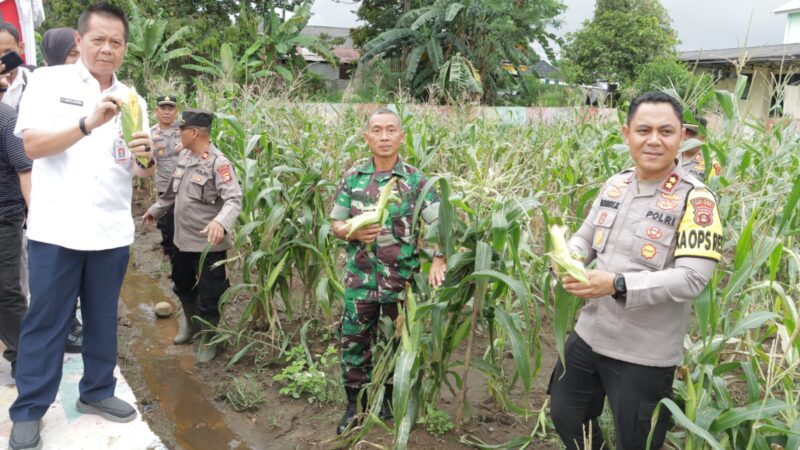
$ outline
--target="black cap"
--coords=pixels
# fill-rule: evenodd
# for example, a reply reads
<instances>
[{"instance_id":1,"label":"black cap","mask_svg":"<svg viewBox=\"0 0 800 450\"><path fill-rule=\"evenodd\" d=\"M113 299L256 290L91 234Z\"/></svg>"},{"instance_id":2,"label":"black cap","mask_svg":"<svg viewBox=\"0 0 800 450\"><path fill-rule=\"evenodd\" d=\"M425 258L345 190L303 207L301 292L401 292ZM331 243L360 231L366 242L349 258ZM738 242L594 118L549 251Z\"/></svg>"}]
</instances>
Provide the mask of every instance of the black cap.
<instances>
[{"instance_id":1,"label":"black cap","mask_svg":"<svg viewBox=\"0 0 800 450\"><path fill-rule=\"evenodd\" d=\"M181 128L190 126L210 128L213 121L214 115L210 111L203 109L188 109L182 112L182 120L179 125Z\"/></svg>"},{"instance_id":2,"label":"black cap","mask_svg":"<svg viewBox=\"0 0 800 450\"><path fill-rule=\"evenodd\" d=\"M176 101L177 103L177 96L171 95L162 95L164 96L159 96L157 99L157 106L165 106L163 105L177 106Z\"/></svg>"}]
</instances>

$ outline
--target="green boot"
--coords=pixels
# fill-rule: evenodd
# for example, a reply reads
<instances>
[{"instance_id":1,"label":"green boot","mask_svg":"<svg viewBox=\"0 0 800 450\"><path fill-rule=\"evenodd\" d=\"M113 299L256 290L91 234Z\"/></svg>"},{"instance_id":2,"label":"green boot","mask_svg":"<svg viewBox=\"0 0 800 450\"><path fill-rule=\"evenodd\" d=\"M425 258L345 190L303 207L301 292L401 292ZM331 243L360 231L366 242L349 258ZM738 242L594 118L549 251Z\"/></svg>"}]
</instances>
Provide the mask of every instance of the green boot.
<instances>
[{"instance_id":1,"label":"green boot","mask_svg":"<svg viewBox=\"0 0 800 450\"><path fill-rule=\"evenodd\" d=\"M214 338L213 332L205 325L202 327L205 329L201 337L198 349L196 355L196 362L200 364L208 363L215 358L217 351L217 344L208 343ZM215 317L206 319L211 325L216 326L219 321L219 317Z\"/></svg>"},{"instance_id":2,"label":"green boot","mask_svg":"<svg viewBox=\"0 0 800 450\"><path fill-rule=\"evenodd\" d=\"M197 313L197 309L194 301L192 301L181 299L181 301L185 323L179 325L179 331L173 341L174 345L182 345L191 344L194 336L200 330L200 326L198 322L192 319Z\"/></svg>"}]
</instances>

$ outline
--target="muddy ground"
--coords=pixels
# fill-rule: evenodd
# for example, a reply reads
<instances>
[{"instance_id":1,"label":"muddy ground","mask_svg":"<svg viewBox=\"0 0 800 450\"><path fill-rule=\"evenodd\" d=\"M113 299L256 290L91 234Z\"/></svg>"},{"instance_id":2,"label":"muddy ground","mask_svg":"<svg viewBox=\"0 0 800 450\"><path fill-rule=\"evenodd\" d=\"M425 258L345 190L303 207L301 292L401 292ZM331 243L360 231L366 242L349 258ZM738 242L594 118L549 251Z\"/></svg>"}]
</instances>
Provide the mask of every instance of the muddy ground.
<instances>
[{"instance_id":1,"label":"muddy ground","mask_svg":"<svg viewBox=\"0 0 800 450\"><path fill-rule=\"evenodd\" d=\"M123 288L120 312L119 363L126 378L134 390L146 420L169 448L187 450L246 449L323 449L336 447L335 429L343 410L342 404L310 404L304 399L295 399L279 393L280 386L271 379L282 367L274 364L256 372L252 357L226 368L236 349L229 346L221 356L205 366L195 366L192 346L174 346L171 341L178 329L178 318L156 319L152 308L160 301L177 302L172 293L169 277L169 265L158 246L162 236L155 227L143 227L138 219L152 200L144 191L135 193L133 208L138 227L130 265ZM535 423L536 416L527 419L502 412L491 399L482 374L470 372L468 398L473 414L460 431L451 431L440 437L432 435L418 424L411 434L408 447L412 449L450 449L471 448L458 441L466 432L488 443L498 444L516 437L529 435ZM512 401L533 411L541 409L547 397L545 392L550 370L557 358L549 332L543 332L542 369L533 381L533 391L523 398L518 389L512 393ZM220 394L230 387L233 378L252 375L265 393L265 400L258 409L245 412L235 412ZM391 435L375 428L356 448L391 448ZM455 417L455 399L445 388L438 408ZM559 449L550 429L548 439L535 441L531 449ZM316 349L323 349L333 341L309 343ZM226 314L235 315L236 305ZM485 346L485 336L478 340ZM509 374L513 363L509 357Z\"/></svg>"}]
</instances>

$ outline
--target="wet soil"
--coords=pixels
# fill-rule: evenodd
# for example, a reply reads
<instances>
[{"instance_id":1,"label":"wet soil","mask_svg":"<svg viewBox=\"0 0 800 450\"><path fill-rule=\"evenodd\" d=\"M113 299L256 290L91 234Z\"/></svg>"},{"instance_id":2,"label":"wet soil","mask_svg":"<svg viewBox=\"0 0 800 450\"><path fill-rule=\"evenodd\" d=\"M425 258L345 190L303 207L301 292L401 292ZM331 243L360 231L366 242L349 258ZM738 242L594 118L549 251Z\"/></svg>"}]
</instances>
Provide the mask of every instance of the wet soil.
<instances>
[{"instance_id":1,"label":"wet soil","mask_svg":"<svg viewBox=\"0 0 800 450\"><path fill-rule=\"evenodd\" d=\"M194 364L194 346L174 346L171 341L178 329L177 315L167 319L156 319L153 308L156 303L166 301L176 304L169 280L169 265L159 246L161 237L156 227L142 227L138 219L152 200L144 191L135 193L133 208L137 224L136 238L128 271L122 291L122 304L120 310L119 363L126 378L134 390L145 419L168 448L183 450L250 449L322 449L338 447L334 432L344 407L335 403L324 405L310 404L304 399L295 399L279 393L280 386L271 379L281 368L273 365L255 367L253 358L245 359L230 367L226 366L237 349L229 347L211 363L201 366ZM430 434L420 424L415 427L409 439L409 449L452 449L471 448L458 441L466 432L489 444L504 443L516 437L529 435L538 417L523 418L503 412L490 397L483 374L470 372L467 398L473 414L460 431L451 431L439 437ZM532 393L524 397L517 388L511 395L511 401L530 410L539 410L547 399L546 388L550 370L557 358L550 333L543 332L542 369L533 381ZM264 392L265 400L258 409L238 413L219 394L230 386L234 377L252 376ZM391 435L375 427L355 448L392 448ZM455 398L445 389L438 408L455 417ZM533 441L532 449L559 449L550 428L548 438ZM333 341L309 343L316 349L323 349ZM512 373L513 361L508 357L508 373ZM235 315L238 308L234 303L228 314ZM486 341L483 337L477 342L485 347Z\"/></svg>"}]
</instances>

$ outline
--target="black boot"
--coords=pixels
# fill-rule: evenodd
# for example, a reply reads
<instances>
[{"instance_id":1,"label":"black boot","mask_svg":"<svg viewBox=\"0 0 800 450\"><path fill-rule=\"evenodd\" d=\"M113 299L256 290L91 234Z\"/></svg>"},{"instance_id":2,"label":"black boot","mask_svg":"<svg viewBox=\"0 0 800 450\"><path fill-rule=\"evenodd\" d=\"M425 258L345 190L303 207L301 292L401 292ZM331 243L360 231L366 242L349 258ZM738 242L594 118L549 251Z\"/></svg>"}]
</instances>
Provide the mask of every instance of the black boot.
<instances>
[{"instance_id":1,"label":"black boot","mask_svg":"<svg viewBox=\"0 0 800 450\"><path fill-rule=\"evenodd\" d=\"M358 414L357 401L359 393L362 389L358 388L345 387L347 396L348 402L345 412L337 428L337 435L341 435L350 427L352 423L357 421L356 419ZM362 409L366 409L366 391L362 396Z\"/></svg>"},{"instance_id":2,"label":"black boot","mask_svg":"<svg viewBox=\"0 0 800 450\"><path fill-rule=\"evenodd\" d=\"M68 335L65 349L66 353L81 353L82 347L82 326L81 322L74 315L71 320L70 329Z\"/></svg>"},{"instance_id":3,"label":"black boot","mask_svg":"<svg viewBox=\"0 0 800 450\"><path fill-rule=\"evenodd\" d=\"M393 385L391 384L386 384L385 387L382 404L379 414L379 418L384 421L393 419L392 405Z\"/></svg>"}]
</instances>

